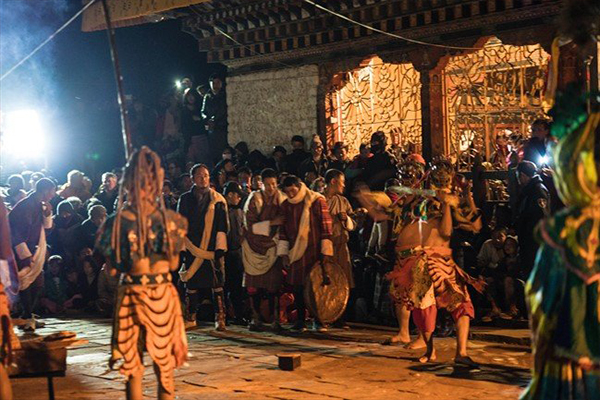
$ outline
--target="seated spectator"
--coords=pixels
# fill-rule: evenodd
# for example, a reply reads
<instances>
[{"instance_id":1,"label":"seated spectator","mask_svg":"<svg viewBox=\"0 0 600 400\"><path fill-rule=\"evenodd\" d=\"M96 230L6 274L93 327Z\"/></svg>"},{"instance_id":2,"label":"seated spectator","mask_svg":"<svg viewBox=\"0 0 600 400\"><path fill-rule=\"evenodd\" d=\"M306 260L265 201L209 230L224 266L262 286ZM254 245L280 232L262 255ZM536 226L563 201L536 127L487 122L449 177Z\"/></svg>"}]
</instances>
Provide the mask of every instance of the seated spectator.
<instances>
[{"instance_id":1,"label":"seated spectator","mask_svg":"<svg viewBox=\"0 0 600 400\"><path fill-rule=\"evenodd\" d=\"M72 205L74 212L84 219L87 217L87 212L86 208L83 206L83 202L76 196L72 196L66 199L67 203L68 202Z\"/></svg>"},{"instance_id":2,"label":"seated spectator","mask_svg":"<svg viewBox=\"0 0 600 400\"><path fill-rule=\"evenodd\" d=\"M235 146L234 149L236 154L235 155L235 159L237 163L237 166L240 167L246 166L247 162L248 162L249 150L247 143L243 141L239 141Z\"/></svg>"},{"instance_id":3,"label":"seated spectator","mask_svg":"<svg viewBox=\"0 0 600 400\"><path fill-rule=\"evenodd\" d=\"M163 182L163 191L162 189L163 198L165 205L168 209L175 210L176 210L177 202L178 200L176 196L174 195L173 190L173 186L171 182L167 180Z\"/></svg>"},{"instance_id":4,"label":"seated spectator","mask_svg":"<svg viewBox=\"0 0 600 400\"><path fill-rule=\"evenodd\" d=\"M238 183L239 179L238 178L238 172L236 171L230 171L232 172L227 172L225 175L225 184L227 184L229 182L234 182Z\"/></svg>"},{"instance_id":5,"label":"seated spectator","mask_svg":"<svg viewBox=\"0 0 600 400\"><path fill-rule=\"evenodd\" d=\"M96 236L99 229L107 218L107 212L104 206L100 205L95 205L89 209L88 217L80 226L76 228L76 234L78 242L78 249L83 248L94 248L96 240Z\"/></svg>"},{"instance_id":6,"label":"seated spectator","mask_svg":"<svg viewBox=\"0 0 600 400\"><path fill-rule=\"evenodd\" d=\"M98 276L98 298L96 301L96 310L102 315L106 317L112 316L112 314L116 300L117 291L120 277L119 274L111 275L108 267L104 264Z\"/></svg>"},{"instance_id":7,"label":"seated spectator","mask_svg":"<svg viewBox=\"0 0 600 400\"><path fill-rule=\"evenodd\" d=\"M68 284L63 270L64 266L63 258L57 255L54 255L49 258L47 263L44 282L45 286L44 295L42 298L41 303L42 307L46 313L52 315L62 313L66 308L65 304L68 300L67 295L67 290Z\"/></svg>"},{"instance_id":8,"label":"seated spectator","mask_svg":"<svg viewBox=\"0 0 600 400\"><path fill-rule=\"evenodd\" d=\"M262 178L260 174L256 174L252 176L251 185L251 191L263 190L262 189L263 187Z\"/></svg>"},{"instance_id":9,"label":"seated spectator","mask_svg":"<svg viewBox=\"0 0 600 400\"><path fill-rule=\"evenodd\" d=\"M182 173L181 168L176 162L170 162L168 163L167 172L167 178L172 182L176 182L179 180Z\"/></svg>"},{"instance_id":10,"label":"seated spectator","mask_svg":"<svg viewBox=\"0 0 600 400\"><path fill-rule=\"evenodd\" d=\"M69 252L73 251L76 237L75 230L80 224L82 222L82 218L75 212L71 203L64 199L58 206L57 213L54 217L54 226L48 237L47 241L51 248L52 254L60 255L66 258Z\"/></svg>"},{"instance_id":11,"label":"seated spectator","mask_svg":"<svg viewBox=\"0 0 600 400\"><path fill-rule=\"evenodd\" d=\"M285 171L285 160L287 152L283 146L275 146L273 150L271 158L267 161L267 165L278 173Z\"/></svg>"},{"instance_id":12,"label":"seated spectator","mask_svg":"<svg viewBox=\"0 0 600 400\"><path fill-rule=\"evenodd\" d=\"M83 307L87 312L95 310L96 302L98 298L98 280L99 270L93 257L91 256L86 256L82 263L82 274L79 275L79 282L82 295Z\"/></svg>"},{"instance_id":13,"label":"seated spectator","mask_svg":"<svg viewBox=\"0 0 600 400\"><path fill-rule=\"evenodd\" d=\"M119 192L117 182L117 176L111 172L107 172L102 175L102 183L98 191L94 197L98 199L105 208L109 215L113 213L116 200Z\"/></svg>"},{"instance_id":14,"label":"seated spectator","mask_svg":"<svg viewBox=\"0 0 600 400\"><path fill-rule=\"evenodd\" d=\"M250 193L251 188L252 172L249 167L241 167L238 171L238 182L246 196Z\"/></svg>"},{"instance_id":15,"label":"seated spectator","mask_svg":"<svg viewBox=\"0 0 600 400\"><path fill-rule=\"evenodd\" d=\"M505 228L498 227L493 230L491 235L491 239L487 240L482 246L477 257L477 263L480 270L480 275L484 277L487 284L486 292L486 296L492 308L490 312L482 318L482 322L489 322L494 318L499 317L501 313L499 292L504 281L499 265L505 256L504 251L504 246L507 235Z\"/></svg>"},{"instance_id":16,"label":"seated spectator","mask_svg":"<svg viewBox=\"0 0 600 400\"><path fill-rule=\"evenodd\" d=\"M266 167L267 163L267 158L263 154L263 153L258 150L254 150L250 152L246 166L254 173L259 173Z\"/></svg>"},{"instance_id":17,"label":"seated spectator","mask_svg":"<svg viewBox=\"0 0 600 400\"><path fill-rule=\"evenodd\" d=\"M79 310L83 309L83 298L82 289L80 286L80 280L78 271L74 267L66 270L65 274L67 286L66 291L68 300L65 303L65 308L73 310Z\"/></svg>"},{"instance_id":18,"label":"seated spectator","mask_svg":"<svg viewBox=\"0 0 600 400\"><path fill-rule=\"evenodd\" d=\"M303 179L307 187L311 187L312 185L318 177L317 173L314 171L307 171L304 176L304 179Z\"/></svg>"},{"instance_id":19,"label":"seated spectator","mask_svg":"<svg viewBox=\"0 0 600 400\"><path fill-rule=\"evenodd\" d=\"M26 197L25 184L23 177L20 175L16 174L10 176L7 181L9 187L6 193L5 201L9 204L10 208L14 207L19 201Z\"/></svg>"},{"instance_id":20,"label":"seated spectator","mask_svg":"<svg viewBox=\"0 0 600 400\"><path fill-rule=\"evenodd\" d=\"M69 172L67 177L68 181L57 193L61 198L66 199L73 196L79 198L83 202L87 201L91 196L90 192L87 189L84 180L85 175L81 172L77 170L73 170Z\"/></svg>"},{"instance_id":21,"label":"seated spectator","mask_svg":"<svg viewBox=\"0 0 600 400\"><path fill-rule=\"evenodd\" d=\"M233 165L234 168L235 166L234 157L235 153L235 149L230 146L227 146L222 152L222 158L215 166L213 170L213 174L219 171L224 168L226 162L230 161Z\"/></svg>"},{"instance_id":22,"label":"seated spectator","mask_svg":"<svg viewBox=\"0 0 600 400\"><path fill-rule=\"evenodd\" d=\"M508 312L500 316L505 319L511 319L516 318L519 314L519 310L517 304L517 299L523 296L522 288L517 281L527 279L522 273L519 257L519 249L518 240L513 236L508 236L504 243L503 251L505 256L500 262L498 267L500 275L503 277L503 282L505 302Z\"/></svg>"}]
</instances>

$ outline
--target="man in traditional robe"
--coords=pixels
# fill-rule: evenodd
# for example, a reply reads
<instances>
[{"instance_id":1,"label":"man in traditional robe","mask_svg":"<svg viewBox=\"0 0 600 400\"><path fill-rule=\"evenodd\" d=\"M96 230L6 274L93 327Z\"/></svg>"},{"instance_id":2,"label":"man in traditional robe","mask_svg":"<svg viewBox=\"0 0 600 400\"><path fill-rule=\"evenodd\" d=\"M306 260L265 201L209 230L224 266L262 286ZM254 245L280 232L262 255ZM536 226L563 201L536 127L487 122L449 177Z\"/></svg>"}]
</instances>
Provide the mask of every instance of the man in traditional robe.
<instances>
[{"instance_id":1,"label":"man in traditional robe","mask_svg":"<svg viewBox=\"0 0 600 400\"><path fill-rule=\"evenodd\" d=\"M56 187L53 181L47 178L41 178L36 184L34 192L17 204L9 214L9 219L13 249L18 268L20 299L23 310L22 318L27 320L24 329L32 332L36 329L36 323L33 314L40 293L43 287L43 276L42 272L47 249L46 240L46 230L51 229L53 224L52 215L52 208L49 202L56 196ZM42 327L39 322L37 327Z\"/></svg>"},{"instance_id":2,"label":"man in traditional robe","mask_svg":"<svg viewBox=\"0 0 600 400\"><path fill-rule=\"evenodd\" d=\"M196 327L196 313L201 300L211 296L211 291L215 314L215 327L219 330L226 330L224 303L224 255L227 250L227 241L228 221L226 200L222 195L210 188L210 172L207 166L203 164L197 164L191 168L191 174L194 184L191 190L185 193L180 197L177 211L187 218L189 227L185 242L186 250L183 254L183 263L179 273L181 281L185 283L186 297L186 328Z\"/></svg>"},{"instance_id":3,"label":"man in traditional robe","mask_svg":"<svg viewBox=\"0 0 600 400\"><path fill-rule=\"evenodd\" d=\"M277 253L281 258L284 267L288 269L287 283L294 287L294 299L299 319L292 329L301 332L306 330L305 315L304 287L307 282L307 277L316 262L323 261L323 257L333 257L333 245L331 240L332 230L332 222L326 199L321 195L308 189L305 184L301 182L299 178L294 176L288 176L282 181L283 190L288 197L282 204L282 209L285 221L280 231L280 240L278 246Z\"/></svg>"},{"instance_id":4,"label":"man in traditional robe","mask_svg":"<svg viewBox=\"0 0 600 400\"><path fill-rule=\"evenodd\" d=\"M263 189L252 192L248 198L244 208L245 239L242 243L244 268L245 269L244 284L251 296L252 318L249 327L251 331L260 330L262 324L260 313L262 299L266 296L269 304L269 312L273 319L272 329L276 331L280 331L278 295L283 282L283 273L281 261L277 256L277 244L279 240L279 229L283 222L281 206L286 196L278 190L277 173L272 169L266 169L261 172Z\"/></svg>"},{"instance_id":5,"label":"man in traditional robe","mask_svg":"<svg viewBox=\"0 0 600 400\"><path fill-rule=\"evenodd\" d=\"M354 288L354 279L350 254L348 246L349 236L349 232L354 230L356 226L356 221L352 218L353 210L348 200L343 195L345 188L345 177L342 171L335 169L329 169L325 175L325 180L326 184L325 195L332 220L332 241L334 249L333 256L334 263L340 267L344 272L347 278L350 289ZM337 322L342 327L347 327L343 319Z\"/></svg>"}]
</instances>

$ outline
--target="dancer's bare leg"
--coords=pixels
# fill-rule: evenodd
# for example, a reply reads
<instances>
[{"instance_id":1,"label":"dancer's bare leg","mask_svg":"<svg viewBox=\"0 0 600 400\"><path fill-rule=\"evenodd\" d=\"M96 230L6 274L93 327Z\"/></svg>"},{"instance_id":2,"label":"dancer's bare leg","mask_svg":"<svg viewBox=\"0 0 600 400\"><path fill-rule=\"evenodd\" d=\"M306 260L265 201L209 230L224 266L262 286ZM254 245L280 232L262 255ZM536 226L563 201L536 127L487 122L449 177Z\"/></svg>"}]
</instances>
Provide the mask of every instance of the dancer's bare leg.
<instances>
[{"instance_id":1,"label":"dancer's bare leg","mask_svg":"<svg viewBox=\"0 0 600 400\"><path fill-rule=\"evenodd\" d=\"M419 358L419 362L424 363L435 361L437 357L433 343L433 332L421 332L420 335L423 339L426 345L426 353Z\"/></svg>"},{"instance_id":2,"label":"dancer's bare leg","mask_svg":"<svg viewBox=\"0 0 600 400\"><path fill-rule=\"evenodd\" d=\"M136 374L130 376L126 383L126 396L127 400L143 400L142 382L143 376L143 372Z\"/></svg>"},{"instance_id":3,"label":"dancer's bare leg","mask_svg":"<svg viewBox=\"0 0 600 400\"><path fill-rule=\"evenodd\" d=\"M456 321L457 335L457 345L455 359L455 363L461 365L471 368L479 368L479 365L475 362L468 356L468 352L467 348L470 323L470 318L467 316L462 316Z\"/></svg>"},{"instance_id":4,"label":"dancer's bare leg","mask_svg":"<svg viewBox=\"0 0 600 400\"><path fill-rule=\"evenodd\" d=\"M399 326L399 330L398 334L387 339L383 344L391 344L398 343L409 344L411 339L409 330L410 318L410 312L404 305L400 303L401 304L395 304L395 311L397 319Z\"/></svg>"},{"instance_id":5,"label":"dancer's bare leg","mask_svg":"<svg viewBox=\"0 0 600 400\"><path fill-rule=\"evenodd\" d=\"M154 371L156 375L157 379L157 394L158 400L173 400L174 398L174 394L166 392L161 383L163 381L161 380L162 376L161 373L159 369L155 363L154 366ZM171 373L171 377L168 379L171 381L173 380L173 376ZM172 382L168 383L172 386Z\"/></svg>"},{"instance_id":6,"label":"dancer's bare leg","mask_svg":"<svg viewBox=\"0 0 600 400\"><path fill-rule=\"evenodd\" d=\"M11 384L9 379L8 374L4 366L0 362L0 400L12 400L13 398Z\"/></svg>"}]
</instances>

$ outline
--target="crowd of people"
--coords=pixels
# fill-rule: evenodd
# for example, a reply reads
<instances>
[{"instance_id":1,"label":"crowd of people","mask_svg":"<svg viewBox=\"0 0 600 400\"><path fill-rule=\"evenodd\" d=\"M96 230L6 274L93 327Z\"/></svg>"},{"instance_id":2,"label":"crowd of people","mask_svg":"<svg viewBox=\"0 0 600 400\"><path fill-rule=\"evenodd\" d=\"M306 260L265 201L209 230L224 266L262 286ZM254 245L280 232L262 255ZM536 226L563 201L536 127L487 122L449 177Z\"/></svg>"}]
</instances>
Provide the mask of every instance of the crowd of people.
<instances>
[{"instance_id":1,"label":"crowd of people","mask_svg":"<svg viewBox=\"0 0 600 400\"><path fill-rule=\"evenodd\" d=\"M517 154L508 156L510 205L489 206L474 199L474 187L482 182L468 182L447 159L436 159L428 165L420 155L408 152L397 157L389 153L384 132L375 132L356 157L349 160L345 143L336 143L328 155L319 137L314 135L307 152L303 136L292 136L290 153L284 146L276 146L268 157L242 142L223 148L220 160L202 162L193 151L181 159L169 159L169 152L159 152L165 166L162 196L166 209L176 210L188 220L188 233L179 272L173 276L184 302L186 327L194 327L200 320L213 320L221 331L230 323L247 325L252 330L263 330L267 321L279 332L282 323L294 323L294 330L306 330L306 307L303 293L308 271L318 262L333 262L343 270L352 291L347 311L335 326L347 327L346 320L389 323L397 318L401 331L387 342L409 342L408 312L416 310L414 294L396 294L397 285L403 252L442 245L444 262L455 263L462 275L457 281L473 283L473 288L457 290L471 304L461 313L485 323L524 317L523 283L533 266L537 243L534 237L535 224L557 206L550 180L542 178L551 174L549 165L535 165L544 157L551 141L548 122L538 120L532 126L533 136ZM120 278L110 274L105 257L94 247L107 215L113 214L124 200L119 194L120 171L104 173L98 187L80 171L70 171L63 186L47 171L25 173L9 176L3 197L9 212L13 249L21 283L15 313L27 321L25 328L32 331L40 324L33 316L77 312L111 315ZM443 217L446 204L452 209L450 223L434 228L426 239L421 223ZM419 331L429 334L436 326L436 318L429 315L412 316ZM436 328L441 332L452 329L440 317ZM329 327L315 319L314 328L322 332ZM420 335L420 345L428 341L428 335ZM199 150L207 147L205 142L197 143ZM194 146L192 138L185 143L188 148Z\"/></svg>"}]
</instances>

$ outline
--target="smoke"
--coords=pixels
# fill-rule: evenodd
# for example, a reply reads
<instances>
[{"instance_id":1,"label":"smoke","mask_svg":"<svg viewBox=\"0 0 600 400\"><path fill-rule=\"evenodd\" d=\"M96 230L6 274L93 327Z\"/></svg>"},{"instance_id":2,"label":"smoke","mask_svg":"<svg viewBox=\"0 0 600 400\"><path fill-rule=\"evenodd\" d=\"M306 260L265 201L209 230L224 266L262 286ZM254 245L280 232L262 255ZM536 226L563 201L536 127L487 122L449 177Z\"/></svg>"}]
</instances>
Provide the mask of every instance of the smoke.
<instances>
[{"instance_id":1,"label":"smoke","mask_svg":"<svg viewBox=\"0 0 600 400\"><path fill-rule=\"evenodd\" d=\"M65 19L68 9L68 0L0 0L0 75L7 71L29 53L59 27ZM0 108L4 112L14 109L31 108L51 109L53 104L56 90L54 82L54 71L53 42L50 42L32 58L3 80L0 84Z\"/></svg>"}]
</instances>

